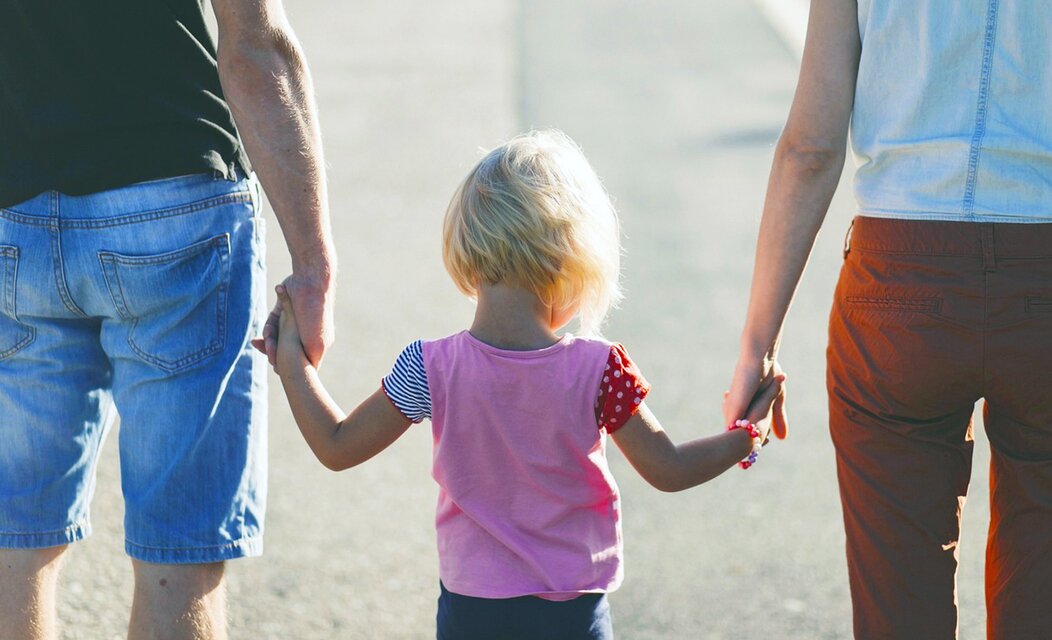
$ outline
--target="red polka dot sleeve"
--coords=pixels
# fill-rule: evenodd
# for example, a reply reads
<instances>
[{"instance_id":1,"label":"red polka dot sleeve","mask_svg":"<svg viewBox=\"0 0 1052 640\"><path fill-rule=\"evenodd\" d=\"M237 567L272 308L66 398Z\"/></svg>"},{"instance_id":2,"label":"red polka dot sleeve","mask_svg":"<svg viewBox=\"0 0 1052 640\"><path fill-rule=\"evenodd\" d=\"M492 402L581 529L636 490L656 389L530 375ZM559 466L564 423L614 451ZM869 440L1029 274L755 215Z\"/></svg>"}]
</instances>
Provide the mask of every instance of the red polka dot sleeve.
<instances>
[{"instance_id":1,"label":"red polka dot sleeve","mask_svg":"<svg viewBox=\"0 0 1052 640\"><path fill-rule=\"evenodd\" d=\"M650 385L643 377L638 368L630 359L623 346L615 343L611 348L596 402L596 411L599 429L605 429L609 433L613 433L638 411L640 405L650 390Z\"/></svg>"}]
</instances>

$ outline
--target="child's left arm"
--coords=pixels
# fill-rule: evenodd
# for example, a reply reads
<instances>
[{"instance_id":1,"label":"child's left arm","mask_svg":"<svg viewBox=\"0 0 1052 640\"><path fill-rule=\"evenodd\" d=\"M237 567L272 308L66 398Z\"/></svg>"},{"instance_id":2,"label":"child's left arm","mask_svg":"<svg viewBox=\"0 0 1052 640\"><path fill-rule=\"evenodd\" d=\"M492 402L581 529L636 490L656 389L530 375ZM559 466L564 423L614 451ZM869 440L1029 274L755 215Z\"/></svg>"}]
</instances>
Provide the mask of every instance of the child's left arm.
<instances>
[{"instance_id":1,"label":"child's left arm","mask_svg":"<svg viewBox=\"0 0 1052 640\"><path fill-rule=\"evenodd\" d=\"M676 445L669 437L646 404L642 402L638 411L610 436L631 464L648 483L662 491L672 492L685 490L713 479L746 457L752 449L753 440L745 429L736 429ZM784 375L777 377L750 406L745 419L758 424L762 439L766 439L772 404L781 392L784 379Z\"/></svg>"},{"instance_id":2,"label":"child's left arm","mask_svg":"<svg viewBox=\"0 0 1052 640\"><path fill-rule=\"evenodd\" d=\"M291 301L282 287L278 287L278 294L282 307L279 329L277 361L275 367L287 396L294 418L304 438L319 461L328 468L337 471L355 466L373 457L389 446L405 432L412 423L391 402L382 389L378 389L348 415L344 414L325 388L316 369L307 359L302 346Z\"/></svg>"}]
</instances>

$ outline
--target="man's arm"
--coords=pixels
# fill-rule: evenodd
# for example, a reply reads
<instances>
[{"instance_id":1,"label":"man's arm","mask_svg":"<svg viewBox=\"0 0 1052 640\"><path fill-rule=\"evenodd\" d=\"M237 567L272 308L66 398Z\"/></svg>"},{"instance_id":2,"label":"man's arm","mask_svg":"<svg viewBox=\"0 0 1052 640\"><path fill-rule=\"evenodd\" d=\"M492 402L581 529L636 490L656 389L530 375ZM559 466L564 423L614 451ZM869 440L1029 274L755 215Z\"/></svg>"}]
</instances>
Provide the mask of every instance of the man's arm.
<instances>
[{"instance_id":1,"label":"man's arm","mask_svg":"<svg viewBox=\"0 0 1052 640\"><path fill-rule=\"evenodd\" d=\"M330 229L324 161L312 83L303 53L289 24L280 0L212 0L218 24L218 66L221 83L248 155L275 212L291 255L293 273L284 283L297 308L305 352L316 366L333 338L333 312L336 260ZM273 341L275 325L268 321L266 350L273 361L276 345Z\"/></svg>"}]
</instances>

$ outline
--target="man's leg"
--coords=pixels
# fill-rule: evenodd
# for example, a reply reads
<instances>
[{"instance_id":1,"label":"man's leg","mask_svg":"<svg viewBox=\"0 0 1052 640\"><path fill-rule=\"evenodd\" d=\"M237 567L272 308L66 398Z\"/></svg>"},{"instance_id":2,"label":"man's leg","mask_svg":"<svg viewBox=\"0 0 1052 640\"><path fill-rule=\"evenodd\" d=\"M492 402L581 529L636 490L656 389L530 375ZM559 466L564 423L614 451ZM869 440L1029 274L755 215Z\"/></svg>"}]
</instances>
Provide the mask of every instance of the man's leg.
<instances>
[{"instance_id":1,"label":"man's leg","mask_svg":"<svg viewBox=\"0 0 1052 640\"><path fill-rule=\"evenodd\" d=\"M77 246L79 262L100 264L94 286L119 315L103 324L100 340L114 370L113 397L121 418L119 437L122 488L125 501L125 550L132 559L136 579L129 633L130 638L225 638L223 583L223 561L261 554L266 490L266 360L249 345L265 314L261 221L256 214L252 182L231 182L206 176L188 176L84 197L81 216L104 214L108 217L89 229L70 231L67 246ZM159 218L138 213L159 210L179 212Z\"/></svg>"},{"instance_id":2,"label":"man's leg","mask_svg":"<svg viewBox=\"0 0 1052 640\"><path fill-rule=\"evenodd\" d=\"M68 545L41 549L0 549L0 640L52 640L57 638L56 603L57 581L63 554Z\"/></svg>"},{"instance_id":3,"label":"man's leg","mask_svg":"<svg viewBox=\"0 0 1052 640\"><path fill-rule=\"evenodd\" d=\"M99 344L99 320L75 311L70 299L59 294L58 282L66 282L52 252L57 232L53 195L44 194L16 206L23 216L0 218L0 483L0 638L55 638L55 594L61 558L67 545L88 535L90 528L89 506L94 489L96 457L114 416L109 390L111 378L107 360Z\"/></svg>"},{"instance_id":4,"label":"man's leg","mask_svg":"<svg viewBox=\"0 0 1052 640\"><path fill-rule=\"evenodd\" d=\"M224 563L173 565L147 563L133 560L135 586L128 640L225 640L227 636L226 627Z\"/></svg>"}]
</instances>

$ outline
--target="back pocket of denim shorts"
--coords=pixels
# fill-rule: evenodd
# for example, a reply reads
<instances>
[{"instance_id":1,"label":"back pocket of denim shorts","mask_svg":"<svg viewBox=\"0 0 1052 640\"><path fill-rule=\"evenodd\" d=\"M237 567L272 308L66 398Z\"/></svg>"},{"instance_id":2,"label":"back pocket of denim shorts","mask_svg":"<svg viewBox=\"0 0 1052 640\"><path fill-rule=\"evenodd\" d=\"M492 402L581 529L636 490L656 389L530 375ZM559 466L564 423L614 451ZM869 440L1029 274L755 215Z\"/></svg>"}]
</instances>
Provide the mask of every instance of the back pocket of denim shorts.
<instances>
[{"instance_id":1,"label":"back pocket of denim shorts","mask_svg":"<svg viewBox=\"0 0 1052 640\"><path fill-rule=\"evenodd\" d=\"M33 341L36 331L17 320L17 310L16 299L17 275L19 252L17 247L0 245L0 360L10 357Z\"/></svg>"},{"instance_id":2,"label":"back pocket of denim shorts","mask_svg":"<svg viewBox=\"0 0 1052 640\"><path fill-rule=\"evenodd\" d=\"M127 341L134 352L145 361L169 372L182 371L221 351L225 343L229 273L230 238L228 234L222 234L178 250L156 255L134 256L102 251L98 255L112 299L118 313L128 326Z\"/></svg>"}]
</instances>

